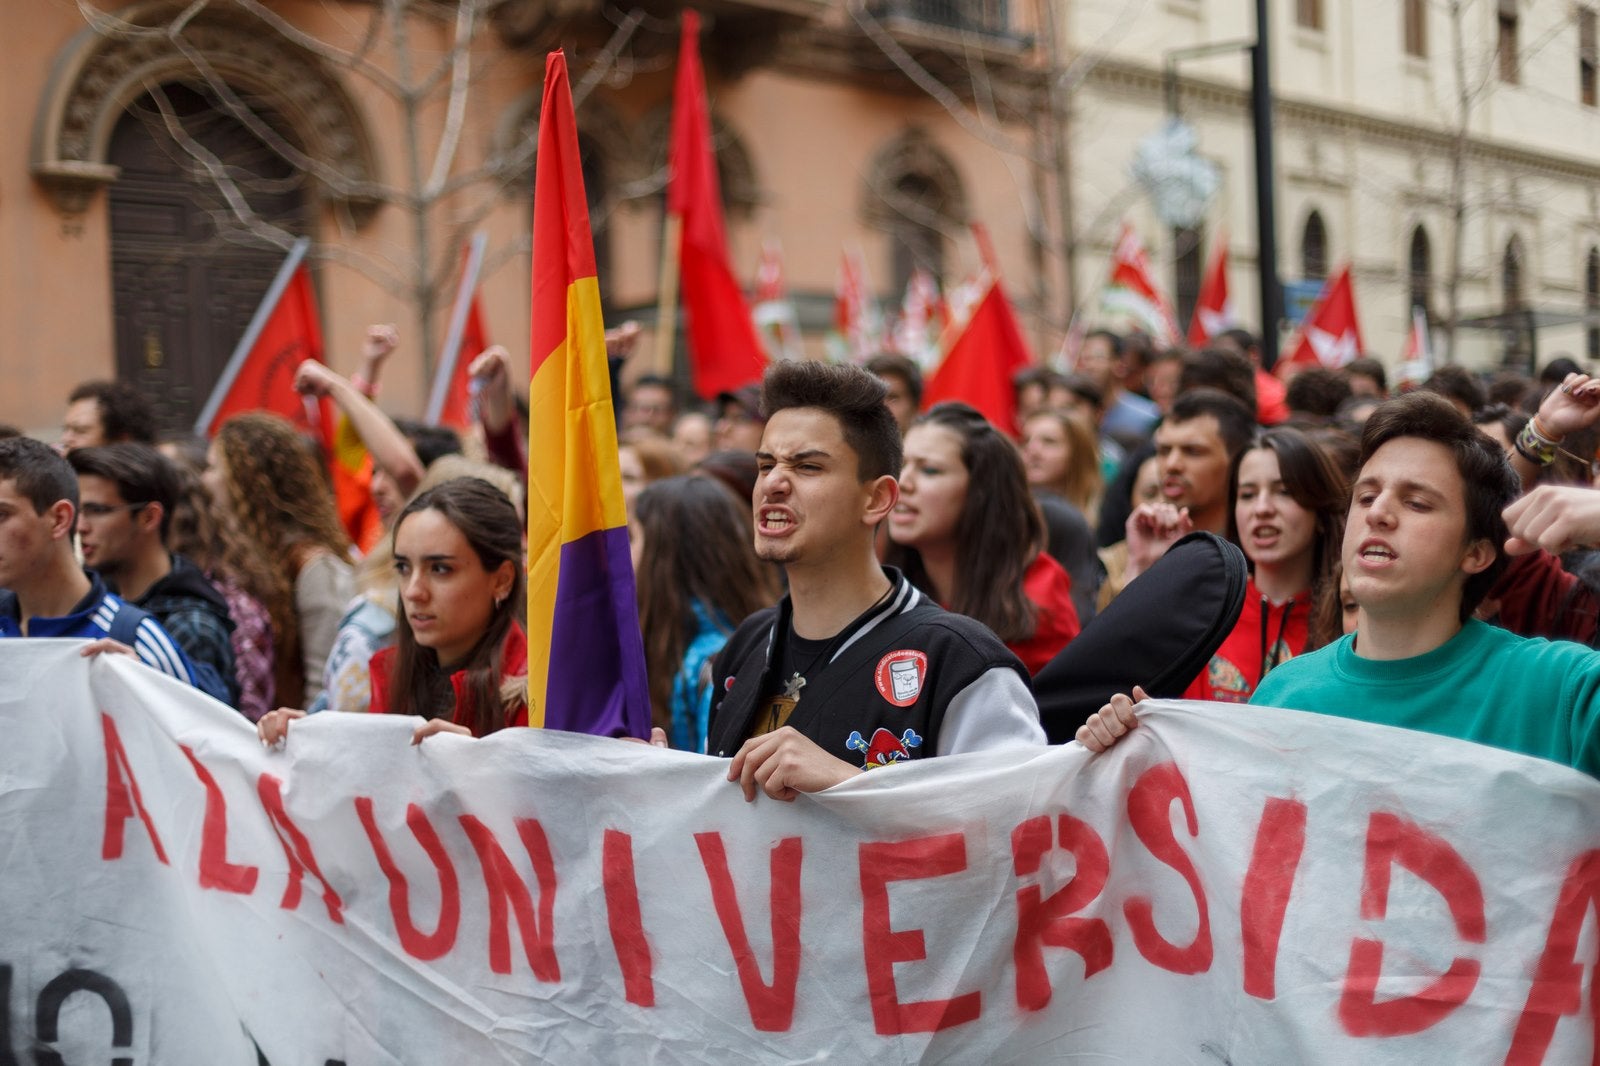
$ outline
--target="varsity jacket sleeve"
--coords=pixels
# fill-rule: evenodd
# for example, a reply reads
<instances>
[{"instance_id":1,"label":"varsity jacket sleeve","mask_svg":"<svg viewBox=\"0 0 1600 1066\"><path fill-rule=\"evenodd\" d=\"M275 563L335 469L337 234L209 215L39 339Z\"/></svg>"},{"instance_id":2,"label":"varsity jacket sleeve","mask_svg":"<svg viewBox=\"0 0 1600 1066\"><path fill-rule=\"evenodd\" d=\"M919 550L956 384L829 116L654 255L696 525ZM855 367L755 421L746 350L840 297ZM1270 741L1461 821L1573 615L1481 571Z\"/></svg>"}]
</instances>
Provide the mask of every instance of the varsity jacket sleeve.
<instances>
[{"instance_id":1,"label":"varsity jacket sleeve","mask_svg":"<svg viewBox=\"0 0 1600 1066\"><path fill-rule=\"evenodd\" d=\"M1037 705L1028 686L1015 669L998 665L986 671L960 691L947 705L935 754L942 756L1017 746L1044 747L1048 742L1039 720Z\"/></svg>"}]
</instances>

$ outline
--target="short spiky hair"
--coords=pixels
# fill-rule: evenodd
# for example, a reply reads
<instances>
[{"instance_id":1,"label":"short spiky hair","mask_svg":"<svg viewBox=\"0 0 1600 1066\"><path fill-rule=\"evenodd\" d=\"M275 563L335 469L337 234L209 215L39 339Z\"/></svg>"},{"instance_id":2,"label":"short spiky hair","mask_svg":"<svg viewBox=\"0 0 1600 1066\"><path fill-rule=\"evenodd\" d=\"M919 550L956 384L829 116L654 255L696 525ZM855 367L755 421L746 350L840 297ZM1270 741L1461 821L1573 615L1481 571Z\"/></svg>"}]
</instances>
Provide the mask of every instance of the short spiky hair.
<instances>
[{"instance_id":1,"label":"short spiky hair","mask_svg":"<svg viewBox=\"0 0 1600 1066\"><path fill-rule=\"evenodd\" d=\"M776 362L767 370L762 383L761 411L769 421L778 412L792 408L817 408L838 419L845 442L856 452L858 459L858 480L864 483L882 476L898 476L903 458L899 428L885 401L887 387L879 378L858 367L801 359Z\"/></svg>"},{"instance_id":2,"label":"short spiky hair","mask_svg":"<svg viewBox=\"0 0 1600 1066\"><path fill-rule=\"evenodd\" d=\"M70 501L76 511L79 499L77 478L67 460L46 444L25 436L0 439L0 481L11 480L15 482L17 493L31 502L36 513L42 514L60 500Z\"/></svg>"},{"instance_id":3,"label":"short spiky hair","mask_svg":"<svg viewBox=\"0 0 1600 1066\"><path fill-rule=\"evenodd\" d=\"M1503 546L1509 534L1501 512L1520 495L1520 483L1502 451L1440 394L1420 390L1382 403L1363 426L1359 464L1363 467L1384 444L1399 438L1417 438L1438 443L1450 451L1465 485L1466 541L1487 540L1496 554L1492 565L1465 581L1459 616L1465 622L1509 564Z\"/></svg>"}]
</instances>

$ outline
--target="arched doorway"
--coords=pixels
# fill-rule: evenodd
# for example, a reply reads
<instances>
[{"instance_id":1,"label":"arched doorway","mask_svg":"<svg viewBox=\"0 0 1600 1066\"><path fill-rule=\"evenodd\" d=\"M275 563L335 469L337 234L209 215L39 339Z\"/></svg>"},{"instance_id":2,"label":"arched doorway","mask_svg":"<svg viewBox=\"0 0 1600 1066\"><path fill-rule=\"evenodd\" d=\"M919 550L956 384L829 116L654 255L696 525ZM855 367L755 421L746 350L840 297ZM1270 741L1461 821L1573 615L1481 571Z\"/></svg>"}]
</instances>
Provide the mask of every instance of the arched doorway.
<instances>
[{"instance_id":1,"label":"arched doorway","mask_svg":"<svg viewBox=\"0 0 1600 1066\"><path fill-rule=\"evenodd\" d=\"M108 145L107 161L121 169L109 199L117 375L142 390L155 406L163 433L185 432L192 424L283 259L284 252L253 233L224 195L223 185L262 223L298 234L307 230L305 177L217 103L208 91L173 82L135 99L117 122Z\"/></svg>"}]
</instances>

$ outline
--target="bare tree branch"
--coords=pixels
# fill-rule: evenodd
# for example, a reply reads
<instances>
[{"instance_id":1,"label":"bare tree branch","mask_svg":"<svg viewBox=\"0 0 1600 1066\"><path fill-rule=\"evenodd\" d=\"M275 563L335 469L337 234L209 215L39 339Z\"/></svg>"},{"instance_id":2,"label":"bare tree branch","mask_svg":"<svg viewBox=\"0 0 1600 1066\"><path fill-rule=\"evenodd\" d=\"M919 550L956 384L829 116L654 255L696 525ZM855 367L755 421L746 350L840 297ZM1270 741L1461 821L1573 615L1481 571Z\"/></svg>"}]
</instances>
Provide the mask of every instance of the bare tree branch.
<instances>
[{"instance_id":1,"label":"bare tree branch","mask_svg":"<svg viewBox=\"0 0 1600 1066\"><path fill-rule=\"evenodd\" d=\"M959 98L921 65L898 43L866 9L863 0L847 0L847 10L858 26L902 72L946 111L968 133L995 150L1031 160L1033 155L1027 147L999 133L971 115Z\"/></svg>"},{"instance_id":2,"label":"bare tree branch","mask_svg":"<svg viewBox=\"0 0 1600 1066\"><path fill-rule=\"evenodd\" d=\"M451 79L444 126L430 175L420 193L425 199L435 197L444 184L454 160L464 122L471 65L471 51L470 46L478 4L473 0L463 0L458 4L451 60Z\"/></svg>"}]
</instances>

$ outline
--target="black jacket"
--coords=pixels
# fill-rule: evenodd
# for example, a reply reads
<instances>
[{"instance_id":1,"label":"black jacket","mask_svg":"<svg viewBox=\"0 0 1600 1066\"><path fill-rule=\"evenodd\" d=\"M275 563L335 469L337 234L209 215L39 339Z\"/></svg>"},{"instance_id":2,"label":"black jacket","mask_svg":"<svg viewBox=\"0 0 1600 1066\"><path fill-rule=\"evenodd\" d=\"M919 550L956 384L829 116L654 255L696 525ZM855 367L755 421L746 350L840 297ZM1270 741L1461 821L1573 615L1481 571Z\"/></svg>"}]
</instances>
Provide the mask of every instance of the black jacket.
<instances>
[{"instance_id":1,"label":"black jacket","mask_svg":"<svg viewBox=\"0 0 1600 1066\"><path fill-rule=\"evenodd\" d=\"M869 767L937 754L952 706L977 717L963 725L963 737L982 739L990 722L995 740L1044 744L1023 665L988 628L966 617L946 611L913 587L896 569L884 568L893 585L886 600L859 616L837 636L838 646L823 669L813 671L787 724L842 761ZM713 662L713 698L707 742L707 753L730 757L747 738L762 700L781 689L781 680L774 676L777 641L790 625L792 609L787 595L778 605L751 616L738 629ZM981 739L964 745L964 751L986 746Z\"/></svg>"}]
</instances>

